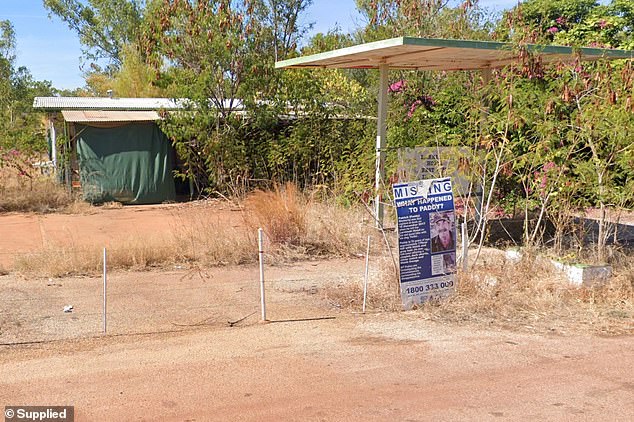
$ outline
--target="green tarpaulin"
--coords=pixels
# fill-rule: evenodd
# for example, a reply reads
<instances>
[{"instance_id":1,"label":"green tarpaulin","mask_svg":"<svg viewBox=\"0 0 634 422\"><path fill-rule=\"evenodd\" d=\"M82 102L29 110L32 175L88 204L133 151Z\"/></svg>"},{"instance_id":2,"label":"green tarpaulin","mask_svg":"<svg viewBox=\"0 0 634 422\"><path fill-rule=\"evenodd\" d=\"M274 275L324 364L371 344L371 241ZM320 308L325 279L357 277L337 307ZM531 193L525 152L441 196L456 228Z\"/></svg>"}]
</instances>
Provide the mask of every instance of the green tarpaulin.
<instances>
[{"instance_id":1,"label":"green tarpaulin","mask_svg":"<svg viewBox=\"0 0 634 422\"><path fill-rule=\"evenodd\" d=\"M77 138L77 149L82 189L85 200L95 203L114 201L129 204L141 204L158 203L175 200L174 180L172 174L173 164L173 152L169 141L156 124L148 122L123 124L115 127L96 127L77 124L76 128Z\"/></svg>"}]
</instances>

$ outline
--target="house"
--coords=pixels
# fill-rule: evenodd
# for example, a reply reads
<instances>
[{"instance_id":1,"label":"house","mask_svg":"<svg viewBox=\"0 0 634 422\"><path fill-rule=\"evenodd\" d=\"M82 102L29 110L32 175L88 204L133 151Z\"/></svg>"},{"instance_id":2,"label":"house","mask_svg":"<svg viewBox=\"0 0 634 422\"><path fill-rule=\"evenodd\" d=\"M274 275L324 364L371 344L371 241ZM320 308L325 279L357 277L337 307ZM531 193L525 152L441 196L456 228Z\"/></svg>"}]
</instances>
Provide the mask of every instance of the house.
<instances>
[{"instance_id":1,"label":"house","mask_svg":"<svg viewBox=\"0 0 634 422\"><path fill-rule=\"evenodd\" d=\"M176 155L171 143L157 123L161 118L158 112L183 109L182 103L171 99L159 98L35 97L33 105L34 109L47 112L49 137L52 165L60 180L73 189L80 189L85 200L94 203L113 201L129 204L148 204L175 200L176 195L175 182L173 174L176 167ZM59 139L57 132L63 130L63 143Z\"/></svg>"}]
</instances>

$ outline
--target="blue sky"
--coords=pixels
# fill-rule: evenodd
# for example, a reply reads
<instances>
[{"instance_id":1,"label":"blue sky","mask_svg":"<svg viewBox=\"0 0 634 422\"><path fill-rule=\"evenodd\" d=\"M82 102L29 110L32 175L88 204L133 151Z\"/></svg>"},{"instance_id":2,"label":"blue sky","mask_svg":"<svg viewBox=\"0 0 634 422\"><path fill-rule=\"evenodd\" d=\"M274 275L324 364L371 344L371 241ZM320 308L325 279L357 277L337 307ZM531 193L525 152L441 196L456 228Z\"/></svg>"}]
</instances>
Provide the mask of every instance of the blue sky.
<instances>
[{"instance_id":1,"label":"blue sky","mask_svg":"<svg viewBox=\"0 0 634 422\"><path fill-rule=\"evenodd\" d=\"M49 18L47 12L42 5L42 0L0 0L0 20L11 20L16 33L17 47L17 65L27 67L36 80L50 80L56 88L69 89L83 86L83 80L80 60L81 50L77 35L73 32L57 17ZM314 0L304 20L315 23L311 33L326 32L337 25L345 32L351 31L363 23L356 12L354 0ZM481 0L480 5L500 9L510 7L516 4L518 0Z\"/></svg>"}]
</instances>

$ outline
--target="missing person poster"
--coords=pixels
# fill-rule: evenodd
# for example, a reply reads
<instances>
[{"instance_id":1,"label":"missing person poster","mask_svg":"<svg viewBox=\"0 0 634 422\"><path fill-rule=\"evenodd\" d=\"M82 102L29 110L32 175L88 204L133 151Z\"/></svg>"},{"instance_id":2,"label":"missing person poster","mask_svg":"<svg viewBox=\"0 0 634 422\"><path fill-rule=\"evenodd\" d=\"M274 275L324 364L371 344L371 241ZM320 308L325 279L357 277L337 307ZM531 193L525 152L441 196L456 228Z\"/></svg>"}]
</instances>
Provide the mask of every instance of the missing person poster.
<instances>
[{"instance_id":1,"label":"missing person poster","mask_svg":"<svg viewBox=\"0 0 634 422\"><path fill-rule=\"evenodd\" d=\"M400 286L402 302L405 310L428 300L448 296L454 292L456 265L456 223L453 192L450 178L441 178L393 184L394 199L397 211L397 219L400 271Z\"/></svg>"}]
</instances>

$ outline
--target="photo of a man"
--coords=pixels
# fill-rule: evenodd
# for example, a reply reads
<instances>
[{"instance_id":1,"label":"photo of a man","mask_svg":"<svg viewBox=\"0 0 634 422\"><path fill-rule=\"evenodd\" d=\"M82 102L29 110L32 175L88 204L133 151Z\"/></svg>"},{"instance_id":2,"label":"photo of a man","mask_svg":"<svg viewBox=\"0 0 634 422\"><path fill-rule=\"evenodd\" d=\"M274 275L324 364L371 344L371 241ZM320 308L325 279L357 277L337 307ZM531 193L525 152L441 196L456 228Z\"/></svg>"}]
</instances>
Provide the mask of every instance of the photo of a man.
<instances>
[{"instance_id":1,"label":"photo of a man","mask_svg":"<svg viewBox=\"0 0 634 422\"><path fill-rule=\"evenodd\" d=\"M446 274L455 273L456 271L456 263L455 265L456 256L455 258L456 253L454 252L450 252L452 253L447 253L443 255L444 267L444 271Z\"/></svg>"},{"instance_id":2,"label":"photo of a man","mask_svg":"<svg viewBox=\"0 0 634 422\"><path fill-rule=\"evenodd\" d=\"M439 212L430 214L430 219L432 232L431 247L432 253L444 251L455 250L455 245L453 221L453 212Z\"/></svg>"}]
</instances>

